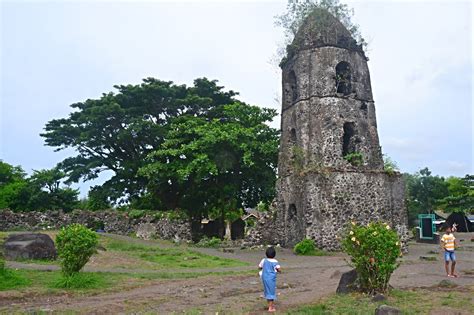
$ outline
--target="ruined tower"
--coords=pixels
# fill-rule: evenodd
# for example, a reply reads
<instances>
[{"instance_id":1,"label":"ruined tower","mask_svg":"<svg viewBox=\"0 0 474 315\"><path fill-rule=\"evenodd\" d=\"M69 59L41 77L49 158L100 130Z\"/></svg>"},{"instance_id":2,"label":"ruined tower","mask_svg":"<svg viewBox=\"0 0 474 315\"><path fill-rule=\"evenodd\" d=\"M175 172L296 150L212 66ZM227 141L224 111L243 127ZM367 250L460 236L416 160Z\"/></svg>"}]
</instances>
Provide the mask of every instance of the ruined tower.
<instances>
[{"instance_id":1,"label":"ruined tower","mask_svg":"<svg viewBox=\"0 0 474 315\"><path fill-rule=\"evenodd\" d=\"M389 223L403 233L406 229L407 220L404 198L404 185L400 173L390 174L384 171L382 155L378 137L374 102L372 93L367 59L361 46L357 45L350 33L339 21L326 11L316 10L306 19L289 48L288 55L281 63L283 90L280 149L278 166L277 207L274 219L276 237L274 241L286 246L292 246L306 237L314 239L318 247L328 249L337 249L339 245L336 236L344 225L352 220L365 223L371 220L382 220Z\"/></svg>"}]
</instances>

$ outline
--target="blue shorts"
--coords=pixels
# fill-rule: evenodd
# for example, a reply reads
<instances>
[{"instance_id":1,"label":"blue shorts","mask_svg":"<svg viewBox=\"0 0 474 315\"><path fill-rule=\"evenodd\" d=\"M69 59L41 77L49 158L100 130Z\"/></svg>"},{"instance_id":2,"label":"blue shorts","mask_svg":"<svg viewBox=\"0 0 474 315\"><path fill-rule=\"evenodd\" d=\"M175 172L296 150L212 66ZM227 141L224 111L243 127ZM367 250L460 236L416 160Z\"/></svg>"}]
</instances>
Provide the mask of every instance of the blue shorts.
<instances>
[{"instance_id":1,"label":"blue shorts","mask_svg":"<svg viewBox=\"0 0 474 315\"><path fill-rule=\"evenodd\" d=\"M444 255L445 259L446 262L453 261L453 262L457 260L456 259L455 252L453 251L448 251L446 250Z\"/></svg>"}]
</instances>

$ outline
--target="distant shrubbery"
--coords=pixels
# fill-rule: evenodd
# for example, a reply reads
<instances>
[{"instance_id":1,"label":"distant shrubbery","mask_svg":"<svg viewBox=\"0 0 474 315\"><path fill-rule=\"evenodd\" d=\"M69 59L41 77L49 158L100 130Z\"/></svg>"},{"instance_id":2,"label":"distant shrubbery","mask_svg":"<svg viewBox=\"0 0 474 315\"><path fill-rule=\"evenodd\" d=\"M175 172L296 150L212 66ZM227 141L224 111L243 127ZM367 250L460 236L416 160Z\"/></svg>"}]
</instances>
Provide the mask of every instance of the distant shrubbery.
<instances>
[{"instance_id":1,"label":"distant shrubbery","mask_svg":"<svg viewBox=\"0 0 474 315\"><path fill-rule=\"evenodd\" d=\"M195 246L200 247L211 247L216 248L214 247L219 247L222 243L221 239L220 239L216 237L209 238L207 237L203 237L199 242L195 244Z\"/></svg>"},{"instance_id":2,"label":"distant shrubbery","mask_svg":"<svg viewBox=\"0 0 474 315\"><path fill-rule=\"evenodd\" d=\"M128 217L132 219L138 219L143 217L146 213L146 211L145 210L141 210L133 209L135 210L130 210L128 213Z\"/></svg>"},{"instance_id":3,"label":"distant shrubbery","mask_svg":"<svg viewBox=\"0 0 474 315\"><path fill-rule=\"evenodd\" d=\"M294 253L298 255L315 256L321 256L326 254L325 252L320 250L321 249L316 248L314 240L310 239L305 239L295 245L294 248Z\"/></svg>"}]
</instances>

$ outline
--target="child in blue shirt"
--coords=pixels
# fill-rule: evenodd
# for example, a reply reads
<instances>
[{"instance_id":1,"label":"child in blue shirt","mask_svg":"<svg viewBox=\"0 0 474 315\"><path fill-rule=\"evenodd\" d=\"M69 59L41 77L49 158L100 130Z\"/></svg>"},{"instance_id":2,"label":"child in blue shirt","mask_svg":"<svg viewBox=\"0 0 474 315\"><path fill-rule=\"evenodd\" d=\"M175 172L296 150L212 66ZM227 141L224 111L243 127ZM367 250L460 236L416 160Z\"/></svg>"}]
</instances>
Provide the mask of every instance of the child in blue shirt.
<instances>
[{"instance_id":1,"label":"child in blue shirt","mask_svg":"<svg viewBox=\"0 0 474 315\"><path fill-rule=\"evenodd\" d=\"M264 296L268 303L268 312L275 312L274 302L276 299L276 284L277 272L281 272L281 268L278 262L274 257L276 256L276 250L272 247L268 247L266 251L266 258L262 259L259 265L260 272L263 285L264 289Z\"/></svg>"}]
</instances>

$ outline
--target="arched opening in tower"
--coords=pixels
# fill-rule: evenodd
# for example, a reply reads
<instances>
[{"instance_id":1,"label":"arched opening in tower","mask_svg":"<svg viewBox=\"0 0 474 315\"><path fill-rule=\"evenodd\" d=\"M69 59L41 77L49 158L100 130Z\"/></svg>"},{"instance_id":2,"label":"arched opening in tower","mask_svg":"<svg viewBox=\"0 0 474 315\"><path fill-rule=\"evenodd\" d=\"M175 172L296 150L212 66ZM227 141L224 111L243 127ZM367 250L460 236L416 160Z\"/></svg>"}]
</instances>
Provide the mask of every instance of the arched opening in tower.
<instances>
[{"instance_id":1,"label":"arched opening in tower","mask_svg":"<svg viewBox=\"0 0 474 315\"><path fill-rule=\"evenodd\" d=\"M295 204L290 204L288 210L288 219L292 219L296 217L297 213L297 210Z\"/></svg>"},{"instance_id":2,"label":"arched opening in tower","mask_svg":"<svg viewBox=\"0 0 474 315\"><path fill-rule=\"evenodd\" d=\"M296 130L295 128L291 128L290 133L290 141L292 144L296 144L297 138Z\"/></svg>"},{"instance_id":3,"label":"arched opening in tower","mask_svg":"<svg viewBox=\"0 0 474 315\"><path fill-rule=\"evenodd\" d=\"M342 61L337 64L336 69L336 87L337 93L342 93L343 95L347 95L351 93L352 88L351 87L351 75L350 66L348 62Z\"/></svg>"},{"instance_id":4,"label":"arched opening in tower","mask_svg":"<svg viewBox=\"0 0 474 315\"><path fill-rule=\"evenodd\" d=\"M353 122L345 122L343 126L343 138L342 155L343 157L347 155L356 151L355 142L355 136L356 132L355 130L355 126Z\"/></svg>"},{"instance_id":5,"label":"arched opening in tower","mask_svg":"<svg viewBox=\"0 0 474 315\"><path fill-rule=\"evenodd\" d=\"M291 71L289 74L288 80L290 91L289 90L290 95L289 100L290 98L292 103L293 103L297 100L298 96L297 89L297 85L296 76L294 71Z\"/></svg>"}]
</instances>

